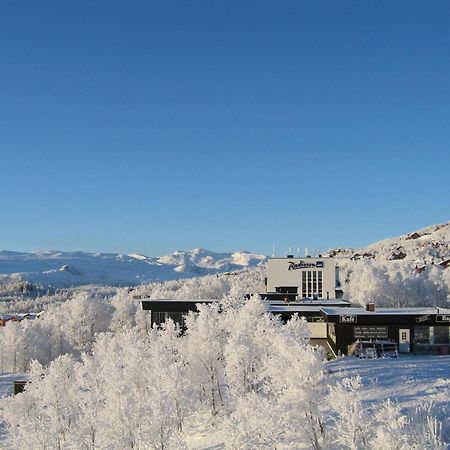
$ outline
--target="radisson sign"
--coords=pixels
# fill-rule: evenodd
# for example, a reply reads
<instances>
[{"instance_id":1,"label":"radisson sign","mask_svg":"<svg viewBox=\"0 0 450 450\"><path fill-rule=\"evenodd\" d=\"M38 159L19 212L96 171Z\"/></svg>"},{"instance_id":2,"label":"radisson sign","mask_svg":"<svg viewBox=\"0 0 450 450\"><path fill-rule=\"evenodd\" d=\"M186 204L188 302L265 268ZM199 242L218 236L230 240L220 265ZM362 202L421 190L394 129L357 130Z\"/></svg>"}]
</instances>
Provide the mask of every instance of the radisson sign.
<instances>
[{"instance_id":1,"label":"radisson sign","mask_svg":"<svg viewBox=\"0 0 450 450\"><path fill-rule=\"evenodd\" d=\"M323 268L324 266L324 262L322 261L311 262L307 262L300 260L302 261L296 262L298 263L293 262L289 262L288 270L295 270L309 268Z\"/></svg>"}]
</instances>

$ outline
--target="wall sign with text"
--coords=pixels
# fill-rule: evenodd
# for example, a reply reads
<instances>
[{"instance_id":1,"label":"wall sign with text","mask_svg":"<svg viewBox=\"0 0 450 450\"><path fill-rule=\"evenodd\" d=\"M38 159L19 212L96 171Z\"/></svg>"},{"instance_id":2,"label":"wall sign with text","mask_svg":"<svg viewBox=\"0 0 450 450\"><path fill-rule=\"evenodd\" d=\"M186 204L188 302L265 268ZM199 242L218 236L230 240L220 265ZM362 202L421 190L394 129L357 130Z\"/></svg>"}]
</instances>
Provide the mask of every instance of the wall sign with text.
<instances>
[{"instance_id":1,"label":"wall sign with text","mask_svg":"<svg viewBox=\"0 0 450 450\"><path fill-rule=\"evenodd\" d=\"M296 263L294 262L289 262L288 270L296 270L308 268L322 268L324 267L324 263L323 261L309 262L304 261L300 261Z\"/></svg>"},{"instance_id":2,"label":"wall sign with text","mask_svg":"<svg viewBox=\"0 0 450 450\"><path fill-rule=\"evenodd\" d=\"M446 314L447 315L436 315L436 322L450 322L450 315Z\"/></svg>"},{"instance_id":3,"label":"wall sign with text","mask_svg":"<svg viewBox=\"0 0 450 450\"><path fill-rule=\"evenodd\" d=\"M348 314L344 315L340 315L339 318L340 323L356 323L357 321L357 315L353 315Z\"/></svg>"},{"instance_id":4,"label":"wall sign with text","mask_svg":"<svg viewBox=\"0 0 450 450\"><path fill-rule=\"evenodd\" d=\"M354 339L388 339L388 326L354 326Z\"/></svg>"}]
</instances>

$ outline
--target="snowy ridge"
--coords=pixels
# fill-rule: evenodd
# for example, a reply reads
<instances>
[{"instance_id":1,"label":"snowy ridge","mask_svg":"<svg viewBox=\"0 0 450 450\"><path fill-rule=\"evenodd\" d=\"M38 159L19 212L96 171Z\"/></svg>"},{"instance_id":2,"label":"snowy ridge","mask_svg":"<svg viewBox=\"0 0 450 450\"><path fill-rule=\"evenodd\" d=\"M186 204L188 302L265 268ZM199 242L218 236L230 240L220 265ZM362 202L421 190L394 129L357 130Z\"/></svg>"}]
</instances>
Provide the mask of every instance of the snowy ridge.
<instances>
[{"instance_id":1,"label":"snowy ridge","mask_svg":"<svg viewBox=\"0 0 450 450\"><path fill-rule=\"evenodd\" d=\"M266 256L247 252L225 253L217 253L198 248L190 251L177 251L170 255L159 257L150 257L137 253L132 253L128 255L109 253L64 252L56 251L22 252L0 251L0 274L16 280L21 280L36 284L61 288L91 284L117 285L125 285L130 286L155 281L164 281L195 276L213 274L237 270L258 265L266 260Z\"/></svg>"},{"instance_id":2,"label":"snowy ridge","mask_svg":"<svg viewBox=\"0 0 450 450\"><path fill-rule=\"evenodd\" d=\"M335 249L329 251L329 255L336 257L340 270L342 285L345 297L355 303L363 305L370 299L380 306L394 306L398 307L413 306L437 306L449 308L450 304L450 221L417 230L401 236L381 241L360 249Z\"/></svg>"},{"instance_id":3,"label":"snowy ridge","mask_svg":"<svg viewBox=\"0 0 450 450\"><path fill-rule=\"evenodd\" d=\"M377 261L403 261L415 265L437 264L450 258L450 222L431 226L397 237L384 240L359 249L333 249L328 252L329 255L340 258L356 260L365 259L373 259Z\"/></svg>"}]
</instances>

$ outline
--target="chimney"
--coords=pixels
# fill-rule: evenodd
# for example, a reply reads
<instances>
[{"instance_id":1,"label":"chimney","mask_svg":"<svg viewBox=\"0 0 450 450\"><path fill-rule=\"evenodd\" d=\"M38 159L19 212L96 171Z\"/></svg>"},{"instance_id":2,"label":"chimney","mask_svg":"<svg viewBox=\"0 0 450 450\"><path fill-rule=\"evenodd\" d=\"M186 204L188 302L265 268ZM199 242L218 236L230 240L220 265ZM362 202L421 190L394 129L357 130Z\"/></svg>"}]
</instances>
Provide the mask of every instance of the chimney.
<instances>
[{"instance_id":1,"label":"chimney","mask_svg":"<svg viewBox=\"0 0 450 450\"><path fill-rule=\"evenodd\" d=\"M369 301L366 305L366 311L371 312L375 312L375 303L373 301Z\"/></svg>"}]
</instances>

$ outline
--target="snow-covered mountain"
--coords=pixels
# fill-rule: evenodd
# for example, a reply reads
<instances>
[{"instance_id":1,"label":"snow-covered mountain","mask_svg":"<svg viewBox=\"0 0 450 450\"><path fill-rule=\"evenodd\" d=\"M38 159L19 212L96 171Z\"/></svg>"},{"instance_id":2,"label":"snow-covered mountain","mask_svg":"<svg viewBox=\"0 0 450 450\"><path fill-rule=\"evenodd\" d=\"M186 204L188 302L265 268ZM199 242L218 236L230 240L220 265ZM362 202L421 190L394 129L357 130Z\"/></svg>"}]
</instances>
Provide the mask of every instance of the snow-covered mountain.
<instances>
[{"instance_id":1,"label":"snow-covered mountain","mask_svg":"<svg viewBox=\"0 0 450 450\"><path fill-rule=\"evenodd\" d=\"M430 226L401 236L384 240L359 249L338 249L330 250L329 254L336 257L340 270L340 276L345 297L355 303L364 305L369 298L380 306L436 306L449 307L450 301L450 222L442 224Z\"/></svg>"},{"instance_id":2,"label":"snow-covered mountain","mask_svg":"<svg viewBox=\"0 0 450 450\"><path fill-rule=\"evenodd\" d=\"M247 252L223 253L216 253L199 248L189 251L177 251L170 255L159 257L150 257L140 254L134 253L127 255L108 253L63 252L58 251L24 252L0 251L0 274L9 279L26 281L35 284L60 288L90 284L119 285L126 285L130 286L153 281L160 281L233 271L258 265L266 260L266 256Z\"/></svg>"}]
</instances>

